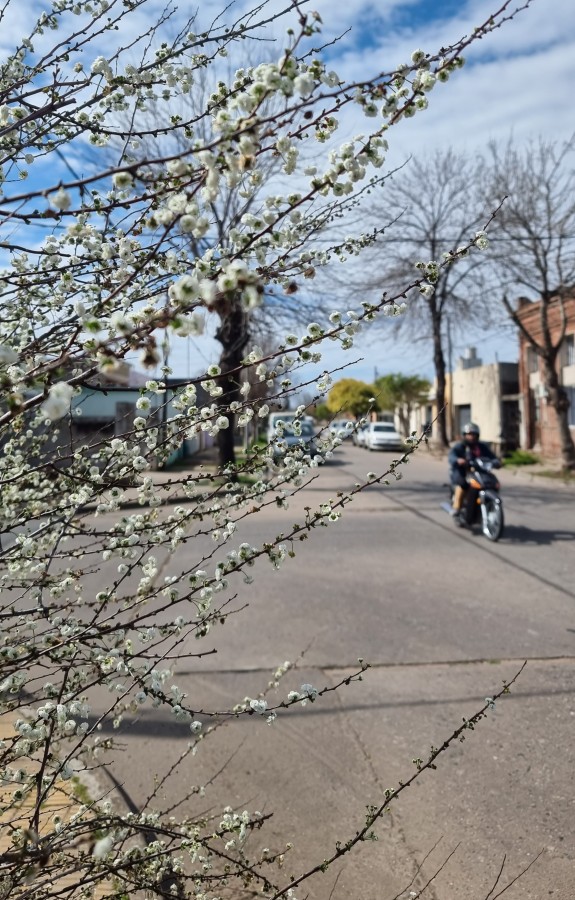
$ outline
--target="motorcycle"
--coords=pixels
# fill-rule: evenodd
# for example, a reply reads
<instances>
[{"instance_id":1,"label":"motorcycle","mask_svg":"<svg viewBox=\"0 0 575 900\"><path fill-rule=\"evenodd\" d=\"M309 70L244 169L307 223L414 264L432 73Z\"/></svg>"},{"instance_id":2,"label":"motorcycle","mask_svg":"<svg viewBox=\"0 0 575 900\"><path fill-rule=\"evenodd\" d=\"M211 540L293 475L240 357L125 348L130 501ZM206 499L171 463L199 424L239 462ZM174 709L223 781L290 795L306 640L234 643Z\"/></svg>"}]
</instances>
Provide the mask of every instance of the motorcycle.
<instances>
[{"instance_id":1,"label":"motorcycle","mask_svg":"<svg viewBox=\"0 0 575 900\"><path fill-rule=\"evenodd\" d=\"M502 501L499 495L500 484L493 470L499 468L501 463L497 460L478 457L468 461L466 474L467 488L461 515L461 519L466 526L471 528L475 524L480 521L483 534L490 540L495 542L501 538L504 528L504 517ZM451 514L452 504L441 504ZM453 486L451 492L451 499L453 494Z\"/></svg>"}]
</instances>

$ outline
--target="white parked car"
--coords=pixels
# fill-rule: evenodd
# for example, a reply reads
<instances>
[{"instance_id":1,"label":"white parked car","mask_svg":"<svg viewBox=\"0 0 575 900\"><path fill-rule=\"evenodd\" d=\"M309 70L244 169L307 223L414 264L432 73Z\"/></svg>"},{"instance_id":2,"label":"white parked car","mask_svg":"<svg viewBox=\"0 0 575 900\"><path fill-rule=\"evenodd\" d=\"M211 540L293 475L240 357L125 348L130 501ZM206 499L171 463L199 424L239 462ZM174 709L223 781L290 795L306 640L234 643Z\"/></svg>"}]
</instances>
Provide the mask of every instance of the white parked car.
<instances>
[{"instance_id":1,"label":"white parked car","mask_svg":"<svg viewBox=\"0 0 575 900\"><path fill-rule=\"evenodd\" d=\"M393 424L386 422L371 422L368 427L365 433L365 445L368 450L404 450L404 440L396 430Z\"/></svg>"}]
</instances>

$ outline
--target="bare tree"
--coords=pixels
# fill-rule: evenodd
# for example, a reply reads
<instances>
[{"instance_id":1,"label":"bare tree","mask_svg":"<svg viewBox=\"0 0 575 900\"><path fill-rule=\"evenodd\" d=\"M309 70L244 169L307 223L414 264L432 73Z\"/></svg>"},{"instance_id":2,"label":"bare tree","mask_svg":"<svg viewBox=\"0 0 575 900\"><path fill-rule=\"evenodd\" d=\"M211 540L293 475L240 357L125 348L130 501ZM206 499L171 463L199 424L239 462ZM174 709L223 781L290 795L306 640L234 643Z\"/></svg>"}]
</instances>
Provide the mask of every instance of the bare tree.
<instances>
[{"instance_id":1,"label":"bare tree","mask_svg":"<svg viewBox=\"0 0 575 900\"><path fill-rule=\"evenodd\" d=\"M206 200L207 223L204 232L173 233L168 237L176 249L183 246L192 258L200 259L211 250L216 259L235 254L236 234L247 226L270 231L269 247L273 247L278 228L290 220L307 234L299 240L301 245L321 233L328 242L332 223L342 218L345 210L347 227L356 227L360 217L349 214L365 191L359 189L353 202L348 197L315 204L304 219L298 211L280 212L267 202L271 182L283 191L290 191L290 159L280 148L265 155L255 141L246 118L246 131L238 140L239 165L215 197ZM236 465L234 404L240 403L241 374L246 348L253 339L270 354L278 346L280 333L287 329L304 328L310 319L329 312L328 297L304 287L315 277L315 266L291 267L292 279L286 253L279 253L278 264L285 277L272 280L252 303L247 305L241 291L222 293L212 307L219 320L214 335L221 346L219 384L223 391L215 403L230 422L230 427L219 431L217 438L220 468L228 470L233 480ZM205 110L215 113L227 103L233 94L250 88L254 80L253 56L261 67L262 63L249 44L242 47L239 70L227 60L225 69L201 70L194 80L194 91L169 103L158 98L141 113L137 109L130 117L124 116L117 137L121 155L126 153L125 137L136 125L139 138L137 153L132 154L134 163L147 159L163 159L168 153L185 155L189 150L190 133L206 147L217 145L220 138ZM293 98L274 95L257 104L257 119L273 122L282 116L292 117ZM309 162L318 162L318 150L305 147L305 155ZM267 53L263 64L273 65L272 55ZM338 253L338 239L333 237L334 253ZM384 181L385 175L375 179L374 184ZM364 240L374 240L377 230Z\"/></svg>"},{"instance_id":2,"label":"bare tree","mask_svg":"<svg viewBox=\"0 0 575 900\"><path fill-rule=\"evenodd\" d=\"M490 155L485 164L485 177L490 199L506 199L495 220L491 258L495 261L504 309L539 358L548 402L555 412L560 441L563 466L570 470L575 469L575 447L568 422L569 398L560 380L558 364L566 333L567 319L564 297L572 291L575 280L575 136L563 144L541 139L520 150L510 141L502 148L495 144L490 145ZM508 298L509 292L519 293L539 302L539 315L530 319L530 325Z\"/></svg>"},{"instance_id":3,"label":"bare tree","mask_svg":"<svg viewBox=\"0 0 575 900\"><path fill-rule=\"evenodd\" d=\"M485 260L480 254L466 255L455 252L472 237L482 221L483 205L477 198L477 165L472 159L448 149L439 151L430 157L411 160L386 183L375 208L379 215L383 209L387 218L396 221L375 243L377 258L375 276L371 278L370 287L398 285L414 270L414 260L420 260L417 266L426 276L428 283L409 295L406 315L395 320L395 330L413 340L428 342L432 344L438 419L438 442L447 447L450 438L446 405L446 385L448 328L460 333L465 330L473 297L477 296Z\"/></svg>"}]
</instances>

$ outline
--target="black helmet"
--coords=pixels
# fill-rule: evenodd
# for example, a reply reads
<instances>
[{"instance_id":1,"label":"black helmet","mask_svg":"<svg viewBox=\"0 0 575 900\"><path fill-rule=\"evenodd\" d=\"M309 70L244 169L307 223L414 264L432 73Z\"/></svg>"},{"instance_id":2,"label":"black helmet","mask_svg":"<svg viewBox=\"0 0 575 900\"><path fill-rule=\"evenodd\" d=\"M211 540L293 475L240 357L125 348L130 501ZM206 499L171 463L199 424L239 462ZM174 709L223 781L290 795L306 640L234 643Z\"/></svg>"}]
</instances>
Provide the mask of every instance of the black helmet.
<instances>
[{"instance_id":1,"label":"black helmet","mask_svg":"<svg viewBox=\"0 0 575 900\"><path fill-rule=\"evenodd\" d=\"M475 434L479 439L480 433L480 429L478 425L472 422L468 422L463 429L463 435L471 434Z\"/></svg>"}]
</instances>

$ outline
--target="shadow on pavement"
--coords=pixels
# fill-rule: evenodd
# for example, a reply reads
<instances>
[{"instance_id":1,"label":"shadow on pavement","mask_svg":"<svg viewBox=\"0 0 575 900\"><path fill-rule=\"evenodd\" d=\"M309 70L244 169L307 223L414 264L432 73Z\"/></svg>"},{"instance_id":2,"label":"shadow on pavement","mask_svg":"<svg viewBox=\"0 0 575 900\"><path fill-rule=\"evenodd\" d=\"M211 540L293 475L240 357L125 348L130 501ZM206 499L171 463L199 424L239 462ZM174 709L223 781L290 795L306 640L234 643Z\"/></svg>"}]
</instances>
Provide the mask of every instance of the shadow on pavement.
<instances>
[{"instance_id":1,"label":"shadow on pavement","mask_svg":"<svg viewBox=\"0 0 575 900\"><path fill-rule=\"evenodd\" d=\"M481 705L485 702L484 696L467 696L410 700L391 700L387 702L371 702L351 704L344 704L337 706L309 706L305 709L293 708L284 714L297 717L304 716L336 716L369 710L379 710L405 708L415 708L475 703ZM101 731L115 734L118 738L138 735L165 739L172 738L190 737L189 725L176 723L167 716L156 715L143 716L135 720L127 721L118 729L113 728L112 719L104 720L101 724ZM575 694L575 688L523 691L513 691L505 699L505 703L538 698L550 698ZM210 718L205 724L215 725L219 721L233 720L247 724L252 717L246 716L238 718L231 715L220 718ZM99 719L90 717L90 725L95 724ZM199 712L196 717L201 720L203 716Z\"/></svg>"},{"instance_id":2,"label":"shadow on pavement","mask_svg":"<svg viewBox=\"0 0 575 900\"><path fill-rule=\"evenodd\" d=\"M441 485L436 483L410 481L408 475L404 475L402 480L399 482L394 481L393 475L390 475L390 485L377 485L375 489L379 488L382 491L389 491L389 487L393 487L394 492L410 495L415 494L428 494L443 495L447 494L449 485L445 484Z\"/></svg>"},{"instance_id":3,"label":"shadow on pavement","mask_svg":"<svg viewBox=\"0 0 575 900\"><path fill-rule=\"evenodd\" d=\"M532 529L522 526L506 525L502 539L502 543L510 543L533 544L542 546L551 545L557 542L575 541L575 531Z\"/></svg>"}]
</instances>

